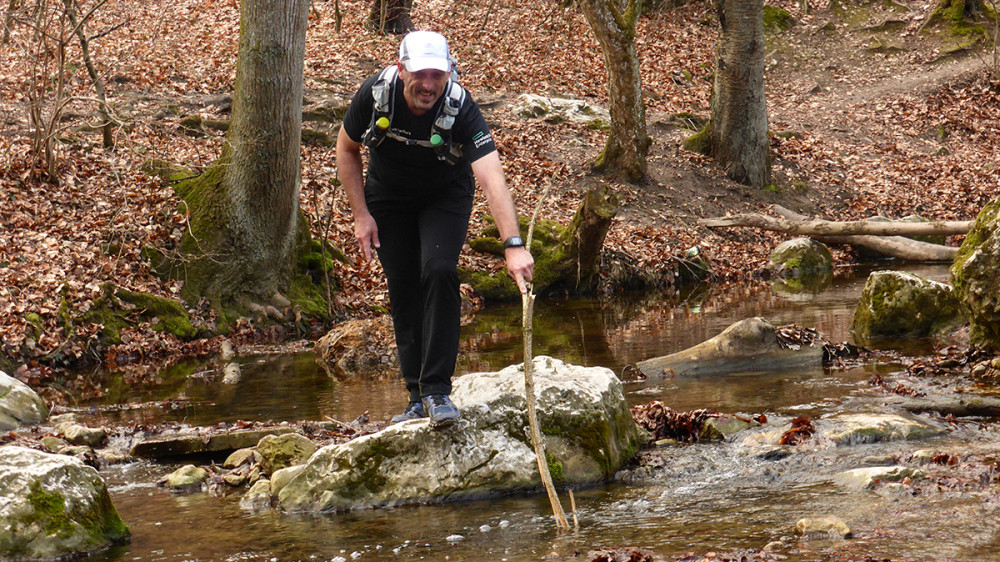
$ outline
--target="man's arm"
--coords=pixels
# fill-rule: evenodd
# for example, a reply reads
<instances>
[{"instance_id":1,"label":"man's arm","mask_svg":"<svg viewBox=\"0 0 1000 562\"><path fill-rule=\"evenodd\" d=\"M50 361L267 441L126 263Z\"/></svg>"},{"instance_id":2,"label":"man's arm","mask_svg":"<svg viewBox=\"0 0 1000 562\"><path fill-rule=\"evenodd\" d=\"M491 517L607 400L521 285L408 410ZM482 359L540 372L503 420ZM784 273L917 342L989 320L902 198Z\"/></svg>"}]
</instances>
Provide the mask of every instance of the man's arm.
<instances>
[{"instance_id":1,"label":"man's arm","mask_svg":"<svg viewBox=\"0 0 1000 562\"><path fill-rule=\"evenodd\" d=\"M515 236L520 236L517 214L512 197L507 187L498 153L494 151L472 162L472 169L476 179L484 191L491 213L497 225L502 240ZM526 281L532 280L534 260L526 247L513 247L505 249L505 259L508 272L514 279L521 293L527 293Z\"/></svg>"},{"instance_id":2,"label":"man's arm","mask_svg":"<svg viewBox=\"0 0 1000 562\"><path fill-rule=\"evenodd\" d=\"M372 248L380 248L377 226L367 207L364 196L361 150L362 144L351 139L342 126L338 135L336 147L336 160L339 179L345 190L354 219L354 231L364 260L369 261L372 257Z\"/></svg>"}]
</instances>

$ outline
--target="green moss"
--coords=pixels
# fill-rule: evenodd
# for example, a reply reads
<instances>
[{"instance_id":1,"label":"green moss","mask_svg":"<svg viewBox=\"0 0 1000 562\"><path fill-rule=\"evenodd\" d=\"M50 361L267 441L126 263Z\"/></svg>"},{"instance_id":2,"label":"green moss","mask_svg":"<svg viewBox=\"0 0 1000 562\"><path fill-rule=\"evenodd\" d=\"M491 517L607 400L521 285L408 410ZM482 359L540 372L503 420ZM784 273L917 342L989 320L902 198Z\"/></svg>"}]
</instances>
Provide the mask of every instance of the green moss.
<instances>
[{"instance_id":1,"label":"green moss","mask_svg":"<svg viewBox=\"0 0 1000 562\"><path fill-rule=\"evenodd\" d=\"M59 494L46 492L38 481L33 481L30 485L27 500L34 510L31 514L25 517L24 522L30 524L40 523L47 535L65 538L71 536L74 530L74 522L66 511L65 499Z\"/></svg>"},{"instance_id":2,"label":"green moss","mask_svg":"<svg viewBox=\"0 0 1000 562\"><path fill-rule=\"evenodd\" d=\"M769 5L763 5L763 12L764 28L773 31L781 31L789 29L795 25L795 23L790 13L780 8Z\"/></svg>"},{"instance_id":3,"label":"green moss","mask_svg":"<svg viewBox=\"0 0 1000 562\"><path fill-rule=\"evenodd\" d=\"M118 291L116 295L120 300L134 305L140 309L140 315L146 318L156 318L159 322L152 326L154 330L166 332L185 340L192 339L198 336L198 331L191 323L190 318L183 306L178 301L145 293L128 291L123 289Z\"/></svg>"},{"instance_id":4,"label":"green moss","mask_svg":"<svg viewBox=\"0 0 1000 562\"><path fill-rule=\"evenodd\" d=\"M928 28L936 25L942 28L946 34L955 37L964 37L971 38L971 42L960 48L966 48L982 39L989 39L989 34L983 26L976 23L971 19L972 15L966 12L967 4L965 0L941 0L929 17L924 27ZM981 7L986 8L986 16L990 18L996 18L996 14L981 2Z\"/></svg>"},{"instance_id":5,"label":"green moss","mask_svg":"<svg viewBox=\"0 0 1000 562\"><path fill-rule=\"evenodd\" d=\"M91 303L90 309L83 316L83 322L101 325L99 339L103 345L115 345L121 343L120 331L130 325L127 316L121 308L114 294L114 286L110 282L101 285L102 295Z\"/></svg>"},{"instance_id":6,"label":"green moss","mask_svg":"<svg viewBox=\"0 0 1000 562\"><path fill-rule=\"evenodd\" d=\"M149 175L161 177L166 180L174 182L193 177L197 174L194 171L184 166L163 160L153 159L144 161L140 165L140 170Z\"/></svg>"},{"instance_id":7,"label":"green moss","mask_svg":"<svg viewBox=\"0 0 1000 562\"><path fill-rule=\"evenodd\" d=\"M1000 199L995 199L981 209L973 226L967 234L957 253L950 270L953 287L960 291L964 291L965 280L962 274L962 268L964 264L978 248L989 240L993 233L993 226L997 224L1000 212Z\"/></svg>"},{"instance_id":8,"label":"green moss","mask_svg":"<svg viewBox=\"0 0 1000 562\"><path fill-rule=\"evenodd\" d=\"M562 482L565 478L563 471L563 464L557 460L555 456L550 453L546 453L546 459L549 472L553 482L557 483Z\"/></svg>"},{"instance_id":9,"label":"green moss","mask_svg":"<svg viewBox=\"0 0 1000 562\"><path fill-rule=\"evenodd\" d=\"M713 143L712 125L710 120L699 132L689 137L684 141L683 146L686 150L702 154L707 156L711 156L713 151L712 147Z\"/></svg>"},{"instance_id":10,"label":"green moss","mask_svg":"<svg viewBox=\"0 0 1000 562\"><path fill-rule=\"evenodd\" d=\"M73 324L72 311L68 301L65 295L65 290L63 294L57 314L59 320L64 333L64 336L68 338L74 333Z\"/></svg>"},{"instance_id":11,"label":"green moss","mask_svg":"<svg viewBox=\"0 0 1000 562\"><path fill-rule=\"evenodd\" d=\"M587 128L591 130L600 131L609 131L611 127L609 122L602 119L595 119L587 122Z\"/></svg>"}]
</instances>

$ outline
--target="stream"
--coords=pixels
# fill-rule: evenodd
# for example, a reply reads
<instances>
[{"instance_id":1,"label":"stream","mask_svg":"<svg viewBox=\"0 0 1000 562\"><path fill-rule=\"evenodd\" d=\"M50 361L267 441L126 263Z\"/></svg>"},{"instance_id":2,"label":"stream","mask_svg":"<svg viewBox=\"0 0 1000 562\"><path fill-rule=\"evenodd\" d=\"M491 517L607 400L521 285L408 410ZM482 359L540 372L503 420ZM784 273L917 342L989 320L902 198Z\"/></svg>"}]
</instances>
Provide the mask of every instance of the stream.
<instances>
[{"instance_id":1,"label":"stream","mask_svg":"<svg viewBox=\"0 0 1000 562\"><path fill-rule=\"evenodd\" d=\"M892 376L905 368L885 355L850 368L731 374L723 376L624 381L630 405L658 400L678 412L706 408L728 413L767 414L769 425L749 431L750 438L672 447L662 458L665 465L648 478L575 491L579 530L557 535L545 494L323 515L251 514L239 510L240 491L221 498L206 493L178 494L153 484L180 465L147 461L112 466L103 472L115 505L132 532L132 543L96 555L99 560L586 560L589 549L633 545L664 555L759 549L777 540L786 560L865 559L866 556L896 560L983 560L1000 558L1000 500L960 489L919 495L848 490L832 482L833 474L858 467L884 465L921 449L988 457L1000 444L997 419L959 419L945 435L920 441L903 441L835 447L805 447L794 455L770 460L749 444L754 431L772 430L801 415L815 420L842 412L887 412L869 381L873 375ZM650 296L599 303L593 300L537 301L533 335L535 355L549 355L579 365L608 367L619 374L632 362L669 354L711 338L739 319L762 315L776 325L792 323L816 329L834 343L850 341L848 330L868 270L835 282L821 293L792 294L767 287L715 287L683 298L663 299ZM99 402L76 404L79 421L93 426L176 421L200 426L235 420L352 420L367 412L373 419L386 419L403 408L407 397L402 382L390 376L333 381L308 354L239 358L243 377L237 386L195 376L204 366L190 361L163 371L160 384L146 388L117 388ZM456 376L521 363L520 305L487 307L465 326ZM853 539L809 540L795 536L795 522L803 517L837 516L854 530ZM901 342L894 357L917 357L935 349L932 342ZM949 277L946 266L915 266L905 270L943 282ZM176 407L120 407L170 399Z\"/></svg>"}]
</instances>

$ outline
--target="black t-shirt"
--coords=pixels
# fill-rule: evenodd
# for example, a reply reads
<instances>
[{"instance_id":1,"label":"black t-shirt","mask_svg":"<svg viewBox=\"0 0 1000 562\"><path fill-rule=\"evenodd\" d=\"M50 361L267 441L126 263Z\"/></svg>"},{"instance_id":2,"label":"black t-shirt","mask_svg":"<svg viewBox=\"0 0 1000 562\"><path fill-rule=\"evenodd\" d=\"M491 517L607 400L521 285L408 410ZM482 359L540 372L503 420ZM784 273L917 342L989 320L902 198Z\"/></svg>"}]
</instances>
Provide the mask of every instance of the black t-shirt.
<instances>
[{"instance_id":1,"label":"black t-shirt","mask_svg":"<svg viewBox=\"0 0 1000 562\"><path fill-rule=\"evenodd\" d=\"M371 148L366 184L366 196L370 198L419 196L424 197L440 196L456 187L471 195L475 185L470 163L496 150L492 136L478 105L466 91L465 99L452 128L452 143L462 147L462 158L454 165L440 160L433 148L407 144L387 136L377 147ZM418 140L429 140L432 126L444 97L440 98L431 110L420 116L414 115L409 109L404 98L402 81L398 77L393 88L394 102L390 131L403 137ZM374 103L372 88L377 78L377 74L364 81L355 95L344 117L343 126L346 133L353 141L360 142L371 121Z\"/></svg>"}]
</instances>

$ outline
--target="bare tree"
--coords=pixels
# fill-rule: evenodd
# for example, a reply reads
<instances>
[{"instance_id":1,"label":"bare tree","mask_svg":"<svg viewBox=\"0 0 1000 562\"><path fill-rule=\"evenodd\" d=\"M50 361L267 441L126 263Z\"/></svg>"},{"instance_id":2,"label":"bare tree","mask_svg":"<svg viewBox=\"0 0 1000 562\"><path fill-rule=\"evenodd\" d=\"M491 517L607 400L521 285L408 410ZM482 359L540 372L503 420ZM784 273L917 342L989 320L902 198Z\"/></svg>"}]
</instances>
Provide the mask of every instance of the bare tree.
<instances>
[{"instance_id":1,"label":"bare tree","mask_svg":"<svg viewBox=\"0 0 1000 562\"><path fill-rule=\"evenodd\" d=\"M611 123L608 139L602 152L594 162L594 167L626 181L635 182L645 177L647 168L647 156L651 140L647 132L638 56L635 41L636 24L642 9L642 0L577 0L600 44L605 60L608 78Z\"/></svg>"},{"instance_id":2,"label":"bare tree","mask_svg":"<svg viewBox=\"0 0 1000 562\"><path fill-rule=\"evenodd\" d=\"M82 61L96 90L105 146L112 146L113 123L102 80L89 53L89 41L94 38L86 37L85 26L101 8L107 4L107 0L83 3L76 0L31 0L10 3L5 18L7 33L17 26L19 33L9 36L28 71L23 90L31 133L31 168L52 183L58 183L58 144L56 138L64 126L61 118L67 106L75 102L92 101L79 95L72 95L68 86L78 65L72 59L71 42L80 41ZM106 35L121 26L115 26L100 35Z\"/></svg>"}]
</instances>

